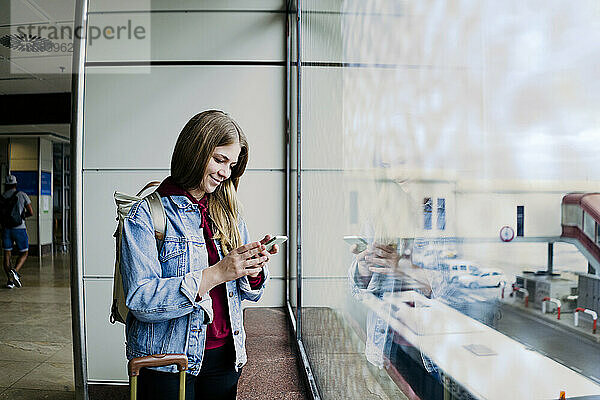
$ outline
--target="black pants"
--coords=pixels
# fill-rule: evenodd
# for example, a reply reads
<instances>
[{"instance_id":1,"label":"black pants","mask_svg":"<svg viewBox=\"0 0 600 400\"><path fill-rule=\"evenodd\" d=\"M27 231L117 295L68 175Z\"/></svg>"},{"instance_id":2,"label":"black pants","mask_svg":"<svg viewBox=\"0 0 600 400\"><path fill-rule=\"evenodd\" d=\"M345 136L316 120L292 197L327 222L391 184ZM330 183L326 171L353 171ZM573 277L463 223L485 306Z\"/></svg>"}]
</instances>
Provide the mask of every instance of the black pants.
<instances>
[{"instance_id":1,"label":"black pants","mask_svg":"<svg viewBox=\"0 0 600 400\"><path fill-rule=\"evenodd\" d=\"M219 348L205 351L201 369L197 377L186 373L186 400L235 400L237 393L237 384L242 370L235 371L235 351L233 343L229 343ZM162 372L143 368L140 373L138 380L138 400L166 400L178 398L180 377L178 373Z\"/></svg>"}]
</instances>

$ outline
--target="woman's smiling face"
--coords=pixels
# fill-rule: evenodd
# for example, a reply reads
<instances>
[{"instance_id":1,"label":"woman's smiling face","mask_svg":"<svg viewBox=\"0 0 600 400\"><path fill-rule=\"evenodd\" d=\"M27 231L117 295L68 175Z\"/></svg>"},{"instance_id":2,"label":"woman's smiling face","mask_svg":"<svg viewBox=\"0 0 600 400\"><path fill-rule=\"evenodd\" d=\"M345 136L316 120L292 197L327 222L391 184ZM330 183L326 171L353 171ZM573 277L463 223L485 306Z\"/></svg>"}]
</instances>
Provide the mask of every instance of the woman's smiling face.
<instances>
[{"instance_id":1,"label":"woman's smiling face","mask_svg":"<svg viewBox=\"0 0 600 400\"><path fill-rule=\"evenodd\" d=\"M204 193L211 193L215 191L219 184L230 177L233 169L237 163L241 148L239 141L231 144L216 147L213 152L209 160L201 183L200 188Z\"/></svg>"}]
</instances>

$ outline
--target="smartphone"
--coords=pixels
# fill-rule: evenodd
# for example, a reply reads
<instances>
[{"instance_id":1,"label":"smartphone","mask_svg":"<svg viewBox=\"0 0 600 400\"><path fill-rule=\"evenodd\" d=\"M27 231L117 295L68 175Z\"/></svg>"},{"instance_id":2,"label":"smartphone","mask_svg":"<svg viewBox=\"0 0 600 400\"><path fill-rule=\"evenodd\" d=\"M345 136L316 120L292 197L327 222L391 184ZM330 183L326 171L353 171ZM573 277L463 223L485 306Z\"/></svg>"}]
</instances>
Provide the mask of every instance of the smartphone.
<instances>
[{"instance_id":1,"label":"smartphone","mask_svg":"<svg viewBox=\"0 0 600 400\"><path fill-rule=\"evenodd\" d=\"M357 245L357 251L360 252L364 251L367 247L368 243L365 239L359 236L344 236L344 241L349 244L352 245Z\"/></svg>"},{"instance_id":2,"label":"smartphone","mask_svg":"<svg viewBox=\"0 0 600 400\"><path fill-rule=\"evenodd\" d=\"M270 251L275 244L280 245L289 239L287 238L289 237L282 235L280 236L276 236L272 238L266 243L265 242L266 251Z\"/></svg>"}]
</instances>

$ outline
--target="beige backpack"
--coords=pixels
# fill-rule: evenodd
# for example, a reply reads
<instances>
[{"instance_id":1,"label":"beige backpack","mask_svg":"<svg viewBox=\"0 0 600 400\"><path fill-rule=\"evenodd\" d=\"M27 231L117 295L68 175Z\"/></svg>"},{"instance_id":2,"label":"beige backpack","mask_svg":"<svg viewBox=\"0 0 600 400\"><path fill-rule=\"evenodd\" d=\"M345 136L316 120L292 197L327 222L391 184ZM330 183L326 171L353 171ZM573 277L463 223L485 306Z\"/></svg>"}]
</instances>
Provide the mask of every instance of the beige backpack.
<instances>
[{"instance_id":1,"label":"beige backpack","mask_svg":"<svg viewBox=\"0 0 600 400\"><path fill-rule=\"evenodd\" d=\"M160 198L160 195L155 191L143 197L140 197L147 189L158 186L161 182L155 181L149 183L134 196L115 191L114 198L117 208L117 217L118 225L114 235L116 243L116 253L113 286L113 293L110 317L110 322L114 324L116 322L125 323L129 311L126 306L121 274L121 247L123 220L128 214L132 206L137 202L141 200L147 201L152 219L154 228L157 248L160 253L163 244L166 227L166 214Z\"/></svg>"}]
</instances>

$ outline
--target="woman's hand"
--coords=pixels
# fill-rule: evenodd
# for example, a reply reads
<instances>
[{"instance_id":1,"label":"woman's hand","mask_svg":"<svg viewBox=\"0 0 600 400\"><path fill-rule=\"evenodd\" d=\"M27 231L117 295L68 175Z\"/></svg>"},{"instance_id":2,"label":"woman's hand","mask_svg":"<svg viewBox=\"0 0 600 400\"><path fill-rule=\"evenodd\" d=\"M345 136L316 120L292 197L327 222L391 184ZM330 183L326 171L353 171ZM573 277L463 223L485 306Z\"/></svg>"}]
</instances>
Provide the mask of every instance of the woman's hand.
<instances>
[{"instance_id":1,"label":"woman's hand","mask_svg":"<svg viewBox=\"0 0 600 400\"><path fill-rule=\"evenodd\" d=\"M267 261L267 257L261 255L261 252L265 251L265 246L260 242L252 242L233 250L214 265L203 270L203 276L198 293L199 298L206 294L209 290L218 285L225 282L234 280L244 276L258 276L262 268L262 264Z\"/></svg>"},{"instance_id":2,"label":"woman's hand","mask_svg":"<svg viewBox=\"0 0 600 400\"><path fill-rule=\"evenodd\" d=\"M257 277L264 266L264 265L270 261L270 256L277 254L279 249L278 245L273 245L271 249L267 251L264 245L272 238L270 235L265 235L263 239L260 240L261 245L263 245L263 251L262 249L257 257L262 257L265 261L260 262L257 267L261 268L257 273L247 274L251 277Z\"/></svg>"},{"instance_id":3,"label":"woman's hand","mask_svg":"<svg viewBox=\"0 0 600 400\"><path fill-rule=\"evenodd\" d=\"M370 271L390 275L396 273L399 266L400 256L395 245L389 245L377 243L374 243L371 252L364 257Z\"/></svg>"},{"instance_id":4,"label":"woman's hand","mask_svg":"<svg viewBox=\"0 0 600 400\"><path fill-rule=\"evenodd\" d=\"M279 246L275 244L272 247L269 251L265 250L261 251L261 255L268 257L267 262L269 261L270 257L270 255L274 255L278 253L279 249ZM260 240L260 243L264 245L273 238L269 235L265 235L263 239Z\"/></svg>"},{"instance_id":5,"label":"woman's hand","mask_svg":"<svg viewBox=\"0 0 600 400\"><path fill-rule=\"evenodd\" d=\"M360 253L356 247L351 247L351 251L355 254L357 254L358 268L358 274L364 277L368 277L374 273L378 273L382 274L391 275L397 274L403 268L410 266L410 260L405 260L398 254L396 246L387 244L375 243Z\"/></svg>"},{"instance_id":6,"label":"woman's hand","mask_svg":"<svg viewBox=\"0 0 600 400\"><path fill-rule=\"evenodd\" d=\"M360 252L357 244L353 244L350 249L351 252L357 256L358 267L358 271L359 275L365 278L369 278L373 273L369 270L369 265L366 260L366 257L371 254L371 250L368 248Z\"/></svg>"},{"instance_id":7,"label":"woman's hand","mask_svg":"<svg viewBox=\"0 0 600 400\"><path fill-rule=\"evenodd\" d=\"M219 267L224 282L234 280L245 275L254 276L258 276L265 262L269 260L268 256L262 254L267 253L262 242L253 242L242 246L232 251L215 265Z\"/></svg>"}]
</instances>

